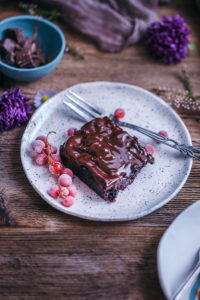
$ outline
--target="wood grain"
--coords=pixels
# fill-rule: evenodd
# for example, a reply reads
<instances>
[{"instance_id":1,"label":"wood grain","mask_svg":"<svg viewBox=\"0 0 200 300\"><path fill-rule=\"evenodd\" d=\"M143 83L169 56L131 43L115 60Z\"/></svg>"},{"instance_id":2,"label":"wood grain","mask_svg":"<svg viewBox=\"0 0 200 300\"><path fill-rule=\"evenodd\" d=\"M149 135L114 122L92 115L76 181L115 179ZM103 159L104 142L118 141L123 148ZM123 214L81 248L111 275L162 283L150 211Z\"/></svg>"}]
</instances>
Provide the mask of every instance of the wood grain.
<instances>
[{"instance_id":1,"label":"wood grain","mask_svg":"<svg viewBox=\"0 0 200 300\"><path fill-rule=\"evenodd\" d=\"M195 161L190 175L184 187L175 198L162 208L148 216L131 222L103 223L87 221L63 214L55 210L43 201L32 188L26 178L22 168L19 155L21 138L25 127L0 134L0 226L0 299L93 299L160 300L164 299L158 281L156 265L156 252L159 241L163 233L177 215L192 203L200 199L200 186L199 181L200 163ZM63 30L67 39L80 48L85 56L85 60L80 60L65 53L60 66L49 75L37 81L30 83L15 82L4 78L0 78L0 91L13 86L21 86L26 94L33 98L37 90L50 87L57 92L79 82L96 81L102 80L123 82L137 85L150 90L153 87L163 86L183 88L180 76L181 69L186 63L196 94L200 94L200 30L200 16L192 0L174 0L170 6L161 6L158 11L160 15L172 15L178 13L185 17L192 30L191 39L197 49L182 63L176 66L164 66L150 58L142 44L131 47L118 54L100 53L88 39L57 23ZM191 134L194 145L200 148L200 124L197 120L200 116L196 115L180 114ZM0 4L0 19L21 13L17 6L17 2L10 1L7 5Z\"/></svg>"}]
</instances>

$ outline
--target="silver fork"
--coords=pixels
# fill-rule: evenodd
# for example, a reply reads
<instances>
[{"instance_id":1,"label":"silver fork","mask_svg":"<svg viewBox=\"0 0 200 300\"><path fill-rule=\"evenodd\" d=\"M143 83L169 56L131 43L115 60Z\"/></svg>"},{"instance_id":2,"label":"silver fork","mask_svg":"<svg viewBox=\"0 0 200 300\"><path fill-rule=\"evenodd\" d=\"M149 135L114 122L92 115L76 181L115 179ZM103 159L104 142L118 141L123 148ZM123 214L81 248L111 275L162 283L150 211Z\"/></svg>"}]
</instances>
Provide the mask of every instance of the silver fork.
<instances>
[{"instance_id":1,"label":"silver fork","mask_svg":"<svg viewBox=\"0 0 200 300\"><path fill-rule=\"evenodd\" d=\"M117 124L122 127L130 128L139 132L172 148L173 148L185 155L195 159L200 160L200 150L199 150L191 145L180 144L174 140L166 137L154 132L138 126L134 124L123 122L116 119L112 114L108 116ZM71 90L68 90L63 101L64 104L66 105L82 118L84 121L88 122L94 118L103 117L105 113L104 109L101 108L84 100L80 95L78 95ZM196 152L199 155L195 155Z\"/></svg>"}]
</instances>

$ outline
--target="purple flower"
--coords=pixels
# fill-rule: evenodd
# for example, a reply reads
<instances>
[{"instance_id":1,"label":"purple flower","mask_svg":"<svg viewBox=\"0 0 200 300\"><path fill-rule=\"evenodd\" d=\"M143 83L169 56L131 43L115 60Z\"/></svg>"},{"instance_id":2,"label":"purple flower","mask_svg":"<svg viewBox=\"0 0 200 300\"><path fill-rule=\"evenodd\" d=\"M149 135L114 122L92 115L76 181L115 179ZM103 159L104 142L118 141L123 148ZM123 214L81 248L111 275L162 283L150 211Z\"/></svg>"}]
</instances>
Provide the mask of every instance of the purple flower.
<instances>
[{"instance_id":1,"label":"purple flower","mask_svg":"<svg viewBox=\"0 0 200 300\"><path fill-rule=\"evenodd\" d=\"M156 58L166 64L175 64L179 62L183 58L187 56L188 52L188 43L190 43L190 39L186 36L190 33L190 29L186 25L185 20L178 15L176 15L171 18L165 16L162 18L162 22L156 22L151 25L148 30L146 39L145 43L148 48L150 53Z\"/></svg>"},{"instance_id":2,"label":"purple flower","mask_svg":"<svg viewBox=\"0 0 200 300\"><path fill-rule=\"evenodd\" d=\"M52 90L48 88L47 88L43 91L38 91L35 96L34 99L34 106L37 108L44 102L56 94L55 91Z\"/></svg>"},{"instance_id":3,"label":"purple flower","mask_svg":"<svg viewBox=\"0 0 200 300\"><path fill-rule=\"evenodd\" d=\"M9 129L22 126L25 122L29 120L30 117L31 107L27 102L30 99L28 97L21 95L21 89L19 88L14 88L13 90L4 92L2 97L0 97L0 132L4 132L5 130L9 130Z\"/></svg>"}]
</instances>

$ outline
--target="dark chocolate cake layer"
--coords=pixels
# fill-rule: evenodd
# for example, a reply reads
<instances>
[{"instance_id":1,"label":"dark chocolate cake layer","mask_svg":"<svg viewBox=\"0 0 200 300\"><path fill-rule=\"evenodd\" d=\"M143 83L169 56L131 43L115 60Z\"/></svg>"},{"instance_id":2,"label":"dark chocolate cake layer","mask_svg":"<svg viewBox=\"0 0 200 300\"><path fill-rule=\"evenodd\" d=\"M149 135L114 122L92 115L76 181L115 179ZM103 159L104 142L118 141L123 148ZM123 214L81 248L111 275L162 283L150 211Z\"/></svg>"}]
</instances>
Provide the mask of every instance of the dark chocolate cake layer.
<instances>
[{"instance_id":1,"label":"dark chocolate cake layer","mask_svg":"<svg viewBox=\"0 0 200 300\"><path fill-rule=\"evenodd\" d=\"M112 201L115 200L119 190L123 190L130 184L131 184L138 173L148 162L152 164L154 160L152 156L146 153L145 149L140 145L137 138L130 135L107 117L102 118L97 118L87 123L64 143L60 148L60 155L65 166L73 170L76 175L102 197L106 200Z\"/></svg>"}]
</instances>

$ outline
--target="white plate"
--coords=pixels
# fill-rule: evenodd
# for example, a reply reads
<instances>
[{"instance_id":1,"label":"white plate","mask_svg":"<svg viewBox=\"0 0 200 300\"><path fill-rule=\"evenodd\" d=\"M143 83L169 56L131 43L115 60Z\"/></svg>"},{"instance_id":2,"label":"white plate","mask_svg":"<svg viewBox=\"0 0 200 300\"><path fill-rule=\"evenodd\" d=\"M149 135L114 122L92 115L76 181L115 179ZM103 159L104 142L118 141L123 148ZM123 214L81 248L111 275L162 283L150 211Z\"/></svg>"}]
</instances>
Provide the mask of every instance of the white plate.
<instances>
[{"instance_id":1,"label":"white plate","mask_svg":"<svg viewBox=\"0 0 200 300\"><path fill-rule=\"evenodd\" d=\"M198 250L200 247L200 201L199 201L190 206L177 217L164 234L159 244L157 256L158 264L158 272L161 286L166 297L168 298L172 297L177 290L187 277L190 272L196 263ZM181 299L182 300L194 300L197 289L200 285L200 280L198 279L195 285L194 283L192 290L191 287Z\"/></svg>"},{"instance_id":2,"label":"white plate","mask_svg":"<svg viewBox=\"0 0 200 300\"><path fill-rule=\"evenodd\" d=\"M52 135L50 139L52 143L59 147L65 141L67 137L66 133L68 128L73 127L79 128L83 125L82 121L63 104L62 100L66 91L63 91L44 103L33 115L23 135L21 146L21 159L27 177L34 188L44 200L57 209L69 214L88 219L104 221L119 221L130 220L138 218L148 214L162 206L175 196L184 184L190 172L192 164L192 160L184 157L176 151L164 145L159 144L149 138L138 133L128 130L132 134L137 136L143 145L151 143L155 148L155 165L148 164L137 177L132 185L128 186L125 191L119 193L117 201L113 203L108 203L101 198L86 185L77 178L73 181L77 187L78 191L75 203L72 207L68 208L63 207L59 202L51 198L47 192L52 183L48 180L49 174L45 168L33 165L31 159L27 153L30 148L31 142L39 135L45 135L50 131L56 131L57 135ZM116 108L121 107L125 109L126 113L124 120L150 129L156 132L164 129L168 132L170 137L181 143L191 144L191 139L188 131L181 119L165 102L158 97L141 88L126 84L105 82L82 83L74 86L71 89L92 103L96 103L104 108L111 114Z\"/></svg>"}]
</instances>

